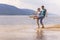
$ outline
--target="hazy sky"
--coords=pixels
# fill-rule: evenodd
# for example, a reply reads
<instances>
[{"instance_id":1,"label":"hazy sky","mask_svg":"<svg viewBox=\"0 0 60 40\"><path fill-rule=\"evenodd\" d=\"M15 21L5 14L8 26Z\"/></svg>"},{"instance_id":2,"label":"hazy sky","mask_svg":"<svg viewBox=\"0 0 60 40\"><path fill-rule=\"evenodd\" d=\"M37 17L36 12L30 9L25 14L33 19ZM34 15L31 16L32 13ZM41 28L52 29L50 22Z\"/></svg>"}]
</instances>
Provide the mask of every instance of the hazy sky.
<instances>
[{"instance_id":1,"label":"hazy sky","mask_svg":"<svg viewBox=\"0 0 60 40\"><path fill-rule=\"evenodd\" d=\"M59 16L60 12L60 0L0 0L0 4L3 3L3 4L7 4L15 6L19 8L25 8L35 10L39 7L41 7L41 5L45 5L45 7L48 11L50 13L58 14Z\"/></svg>"}]
</instances>

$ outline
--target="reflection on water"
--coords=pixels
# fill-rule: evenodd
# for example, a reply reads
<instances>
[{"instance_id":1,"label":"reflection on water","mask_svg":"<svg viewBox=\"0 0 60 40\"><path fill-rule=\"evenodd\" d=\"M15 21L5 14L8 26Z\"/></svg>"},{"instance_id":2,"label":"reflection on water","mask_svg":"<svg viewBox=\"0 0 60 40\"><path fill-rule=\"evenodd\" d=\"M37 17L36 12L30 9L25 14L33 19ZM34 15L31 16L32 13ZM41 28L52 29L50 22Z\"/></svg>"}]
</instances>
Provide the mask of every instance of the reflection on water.
<instances>
[{"instance_id":1,"label":"reflection on water","mask_svg":"<svg viewBox=\"0 0 60 40\"><path fill-rule=\"evenodd\" d=\"M51 31L40 29L38 29L36 33L36 40L60 40L60 34L59 36L60 32L60 31L53 31L49 30Z\"/></svg>"},{"instance_id":2,"label":"reflection on water","mask_svg":"<svg viewBox=\"0 0 60 40\"><path fill-rule=\"evenodd\" d=\"M36 35L36 39L39 40L43 40L44 38L43 34L43 30L41 29L37 29Z\"/></svg>"},{"instance_id":3,"label":"reflection on water","mask_svg":"<svg viewBox=\"0 0 60 40\"><path fill-rule=\"evenodd\" d=\"M39 30L38 28L37 33L37 39L43 38L42 37L42 30Z\"/></svg>"}]
</instances>

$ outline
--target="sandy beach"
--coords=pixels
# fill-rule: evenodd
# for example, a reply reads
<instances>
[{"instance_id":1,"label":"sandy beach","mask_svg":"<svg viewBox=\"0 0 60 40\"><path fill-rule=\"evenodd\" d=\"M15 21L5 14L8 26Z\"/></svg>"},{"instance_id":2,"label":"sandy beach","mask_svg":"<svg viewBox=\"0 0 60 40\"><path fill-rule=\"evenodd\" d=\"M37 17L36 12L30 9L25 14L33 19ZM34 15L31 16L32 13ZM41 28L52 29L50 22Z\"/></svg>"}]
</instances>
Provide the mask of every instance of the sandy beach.
<instances>
[{"instance_id":1,"label":"sandy beach","mask_svg":"<svg viewBox=\"0 0 60 40\"><path fill-rule=\"evenodd\" d=\"M42 29L41 27L39 30L41 31L38 31L36 30L36 27L31 27L35 25L0 25L0 40L57 40L58 39L58 40L60 39L59 37L60 37L59 35L60 35L60 25L58 26L58 25L55 25L53 27L46 27ZM37 37L39 37L38 39ZM42 38L41 37L42 37ZM56 37L57 37L57 38ZM40 39L41 38L41 39Z\"/></svg>"}]
</instances>

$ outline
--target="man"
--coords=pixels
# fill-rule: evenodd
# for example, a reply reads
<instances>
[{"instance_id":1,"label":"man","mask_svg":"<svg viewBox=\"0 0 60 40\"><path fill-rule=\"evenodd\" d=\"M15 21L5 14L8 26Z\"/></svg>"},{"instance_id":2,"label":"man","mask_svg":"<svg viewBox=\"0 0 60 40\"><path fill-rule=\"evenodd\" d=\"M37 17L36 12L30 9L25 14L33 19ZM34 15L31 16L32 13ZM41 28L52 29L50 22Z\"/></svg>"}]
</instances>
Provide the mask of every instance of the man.
<instances>
[{"instance_id":1,"label":"man","mask_svg":"<svg viewBox=\"0 0 60 40\"><path fill-rule=\"evenodd\" d=\"M42 10L40 12L39 16L40 22L42 26L42 28L44 28L43 19L45 18L47 10L43 7L45 6L41 6Z\"/></svg>"}]
</instances>

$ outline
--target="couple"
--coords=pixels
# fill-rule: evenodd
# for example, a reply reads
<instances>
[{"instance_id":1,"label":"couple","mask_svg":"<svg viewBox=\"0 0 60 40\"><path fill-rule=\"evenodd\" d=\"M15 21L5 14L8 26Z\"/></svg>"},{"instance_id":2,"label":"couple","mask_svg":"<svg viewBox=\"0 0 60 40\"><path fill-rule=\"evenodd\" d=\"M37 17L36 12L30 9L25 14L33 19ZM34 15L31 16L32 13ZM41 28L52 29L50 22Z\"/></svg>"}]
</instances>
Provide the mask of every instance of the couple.
<instances>
[{"instance_id":1,"label":"couple","mask_svg":"<svg viewBox=\"0 0 60 40\"><path fill-rule=\"evenodd\" d=\"M43 19L46 17L46 12L48 11L44 8L44 6L41 6L41 9L39 7L35 13L34 19L36 19L37 20L37 24L39 29L41 27L39 26L39 20L41 25L42 25L42 28L44 28ZM42 10L41 10L42 9Z\"/></svg>"}]
</instances>

